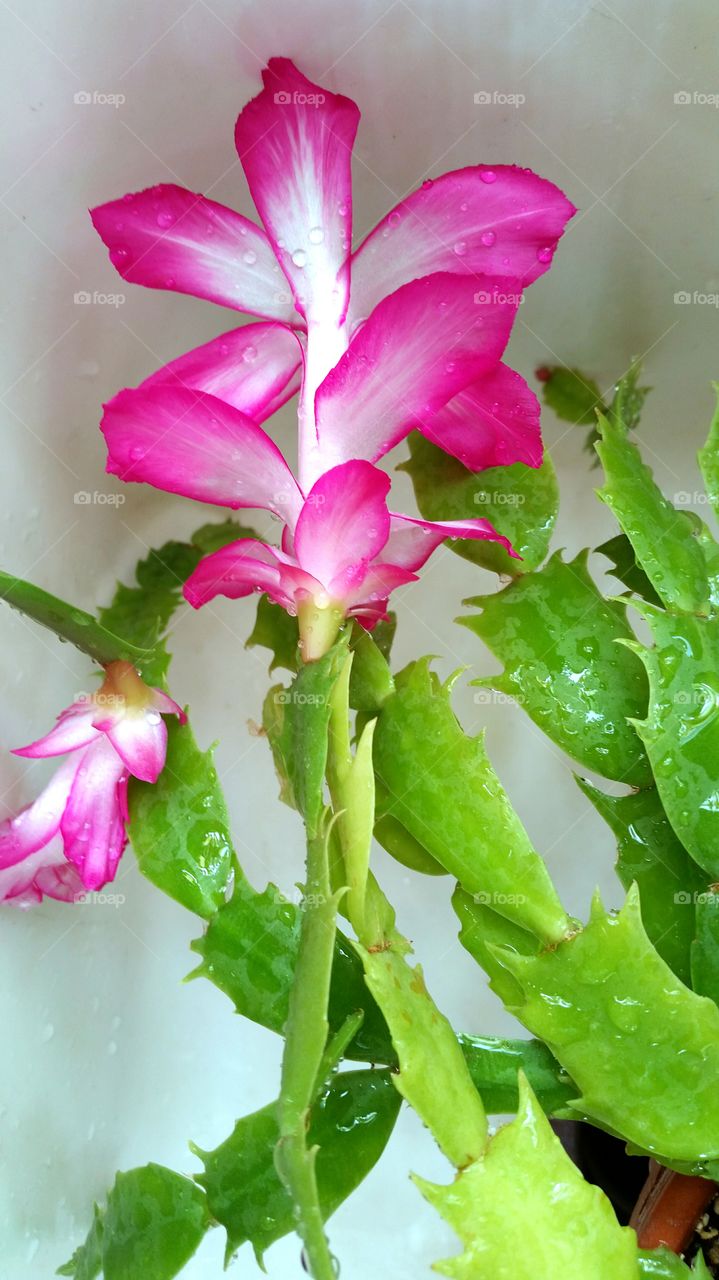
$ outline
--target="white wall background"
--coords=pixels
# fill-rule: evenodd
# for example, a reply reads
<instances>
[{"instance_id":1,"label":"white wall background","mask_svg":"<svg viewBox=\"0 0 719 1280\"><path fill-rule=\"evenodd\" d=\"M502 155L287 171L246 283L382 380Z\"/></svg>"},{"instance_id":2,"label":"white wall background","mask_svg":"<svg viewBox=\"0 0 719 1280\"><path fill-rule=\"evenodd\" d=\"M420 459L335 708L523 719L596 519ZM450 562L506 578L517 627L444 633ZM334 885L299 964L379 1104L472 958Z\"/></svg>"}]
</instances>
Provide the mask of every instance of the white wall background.
<instances>
[{"instance_id":1,"label":"white wall background","mask_svg":"<svg viewBox=\"0 0 719 1280\"><path fill-rule=\"evenodd\" d=\"M258 88L260 66L272 53L292 55L308 75L355 98L364 112L354 173L357 236L425 176L478 161L526 164L562 185L580 209L549 274L530 291L512 342L511 362L527 376L544 361L580 365L607 387L638 354L655 389L640 432L659 479L670 494L698 489L693 457L711 412L710 379L717 374L718 311L708 304L674 305L674 292L719 290L716 254L718 112L707 103L675 104L676 92L717 93L715 15L701 0L611 0L494 4L489 0L361 0L353 5L317 0L155 0L1 0L3 158L0 198L3 274L1 558L3 565L87 607L104 600L148 546L200 524L204 511L149 489L128 487L124 506L74 504L77 490L112 492L97 424L103 399L236 321L210 304L124 285L115 276L85 214L86 207L159 180L177 181L253 215L231 137L237 110ZM101 1199L116 1170L152 1159L193 1172L187 1139L209 1148L228 1134L235 1117L270 1100L278 1079L279 1041L233 1016L228 1001L207 983L180 984L193 962L186 945L198 930L192 918L141 880L128 852L119 873L124 906L71 908L49 902L30 914L1 913L3 1054L0 1280L45 1280L85 1232L93 1197ZM218 760L246 870L259 886L270 876L288 890L301 873L301 834L295 816L278 805L268 750L245 727L257 715L267 681L260 655L243 651L253 605L222 603L178 621L172 683L176 698L190 702L201 741L220 739ZM572 910L583 914L595 883L616 903L612 839L575 790L569 766L513 707L476 706L464 680L455 703L468 731L486 723L491 756ZM382 1163L331 1225L344 1280L429 1278L429 1262L454 1250L453 1240L407 1182L409 1169L442 1179L448 1171L417 1123L404 1114ZM6 611L0 617L2 703L0 789L6 812L32 798L44 774L4 752L40 733L88 680L85 661ZM507 1032L512 1025L456 942L445 882L409 879L380 852L376 866L424 963L431 989L456 1025L480 1033ZM446 552L399 599L398 662L433 650L444 672L464 663L492 670L477 641L452 622L462 596L492 588L492 579ZM611 532L608 514L596 501L581 439L546 416L545 432L561 474L563 500L559 542L574 550ZM219 1275L224 1240L215 1231L185 1273L192 1280ZM266 1258L272 1280L300 1275L295 1240L277 1245ZM78 290L126 293L122 307L74 305ZM522 107L474 105L480 89L525 95ZM121 108L73 103L79 90L125 94ZM235 1267L248 1276L255 1265L246 1249ZM287 416L279 434L288 447L293 426Z\"/></svg>"}]
</instances>

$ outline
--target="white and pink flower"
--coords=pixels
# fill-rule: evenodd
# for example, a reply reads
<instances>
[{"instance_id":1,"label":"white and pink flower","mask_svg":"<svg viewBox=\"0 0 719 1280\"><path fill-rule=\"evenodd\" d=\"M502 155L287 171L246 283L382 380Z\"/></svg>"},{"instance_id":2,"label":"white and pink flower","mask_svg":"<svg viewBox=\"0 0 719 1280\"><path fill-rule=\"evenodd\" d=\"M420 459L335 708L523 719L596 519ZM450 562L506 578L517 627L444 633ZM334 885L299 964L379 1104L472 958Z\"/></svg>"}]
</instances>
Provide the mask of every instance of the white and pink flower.
<instances>
[{"instance_id":1,"label":"white and pink flower","mask_svg":"<svg viewBox=\"0 0 719 1280\"><path fill-rule=\"evenodd\" d=\"M385 502L388 481L374 465L415 428L474 470L518 461L538 467L542 457L538 402L525 381L501 361L525 287L545 272L573 207L556 187L523 168L477 165L430 180L396 206L353 252L350 161L360 113L354 103L307 80L288 59L272 59L264 73L264 90L239 114L235 142L263 227L206 198L167 183L96 208L92 218L119 272L128 281L192 294L261 317L173 361L134 389L121 391L106 407L102 425L109 451L108 469L121 477L231 508L262 507L280 515L285 527L281 549L246 540L209 558L187 583L187 597L196 606L220 592L234 596L261 589L302 618L323 609L355 615L369 628L386 612L388 593L416 571L443 537L500 537L485 520L440 526L389 514ZM298 390L299 443L297 480L261 424ZM314 643L304 645L305 657L315 655L320 635L334 628L315 625Z\"/></svg>"},{"instance_id":2,"label":"white and pink flower","mask_svg":"<svg viewBox=\"0 0 719 1280\"><path fill-rule=\"evenodd\" d=\"M44 895L73 902L87 891L97 890L113 878L127 839L127 792L129 776L155 783L165 765L167 730L162 715L174 714L184 720L184 712L167 694L144 684L130 663L119 661L108 664L103 685L95 694L81 698L61 713L49 734L13 753L31 759L67 756L39 797L19 814L0 823L0 900L24 907L40 901Z\"/></svg>"}]
</instances>

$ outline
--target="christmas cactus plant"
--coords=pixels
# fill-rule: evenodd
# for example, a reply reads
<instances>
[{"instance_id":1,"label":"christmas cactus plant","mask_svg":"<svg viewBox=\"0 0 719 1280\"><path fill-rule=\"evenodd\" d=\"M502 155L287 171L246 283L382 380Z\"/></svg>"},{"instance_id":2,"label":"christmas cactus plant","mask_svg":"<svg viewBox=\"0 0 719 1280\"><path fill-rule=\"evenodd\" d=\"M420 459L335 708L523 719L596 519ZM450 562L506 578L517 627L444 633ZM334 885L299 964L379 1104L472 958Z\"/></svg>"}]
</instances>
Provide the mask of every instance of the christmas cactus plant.
<instances>
[{"instance_id":1,"label":"christmas cactus plant","mask_svg":"<svg viewBox=\"0 0 719 1280\"><path fill-rule=\"evenodd\" d=\"M262 226L204 197L167 183L111 201L91 214L113 264L127 282L192 294L257 318L176 359L106 404L102 424L112 474L226 509L265 509L280 521L276 545L224 513L193 536L150 552L110 603L91 615L8 573L0 579L4 601L81 649L96 665L100 686L61 713L54 729L19 754L62 758L44 792L0 826L0 895L8 906L30 907L48 895L71 904L111 882L129 838L142 874L198 918L196 973L217 986L237 1012L284 1037L281 1077L265 1108L243 1116L216 1150L193 1149L195 1173L150 1164L118 1174L85 1239L59 1273L80 1280L172 1280L210 1229L225 1230L227 1262L246 1244L258 1260L279 1237L296 1231L304 1270L318 1280L339 1274L326 1222L379 1161L403 1101L417 1113L447 1160L447 1181L434 1185L412 1170L417 1190L455 1231L458 1251L435 1267L453 1278L709 1276L714 1259L692 1239L719 1181L719 632L719 546L710 528L663 497L631 436L645 398L633 368L606 405L588 379L566 370L544 370L545 395L560 414L591 426L618 535L602 546L617 587L606 595L589 572L586 551L549 553L559 496L551 462L541 446L539 402L524 380L501 360L525 289L547 270L573 207L555 186L523 168L478 165L423 183L353 250L350 159L359 116L355 103L307 80L289 60L272 59L260 94L239 113L235 140ZM454 551L500 576L496 592L470 598L461 621L503 664L500 675L476 681L517 699L538 728L579 766L578 785L615 834L625 905L614 913L595 896L582 920L571 918L478 737L466 735L428 656L395 670L389 600L446 540ZM261 718L284 802L296 809L298 904L247 878L235 853L219 779L169 688L167 634L177 606L257 593L257 617L247 644L263 646L284 679L268 689ZM432 875L457 912L460 940L518 1024L516 1040L463 1035L436 1006L393 905L372 870L373 838L415 875ZM645 1212L622 1226L606 1193L584 1177L556 1136L553 1118L616 1135L638 1162L649 1155L690 1207L686 1222ZM406 438L419 516L392 512L384 456ZM297 394L297 471L283 458L266 423ZM709 498L719 514L719 419L699 457ZM523 1249L507 1248L520 1217ZM494 1131L487 1117L514 1116Z\"/></svg>"}]
</instances>

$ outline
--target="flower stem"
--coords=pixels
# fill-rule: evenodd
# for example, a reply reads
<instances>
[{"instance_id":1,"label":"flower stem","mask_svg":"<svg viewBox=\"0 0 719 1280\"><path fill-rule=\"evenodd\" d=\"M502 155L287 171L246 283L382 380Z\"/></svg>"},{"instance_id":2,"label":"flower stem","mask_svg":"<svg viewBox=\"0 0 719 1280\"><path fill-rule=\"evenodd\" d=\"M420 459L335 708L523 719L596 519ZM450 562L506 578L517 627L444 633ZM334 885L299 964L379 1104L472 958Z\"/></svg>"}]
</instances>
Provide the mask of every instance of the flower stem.
<instances>
[{"instance_id":1,"label":"flower stem","mask_svg":"<svg viewBox=\"0 0 719 1280\"><path fill-rule=\"evenodd\" d=\"M290 999L278 1110L279 1138L275 1158L277 1170L294 1203L298 1232L304 1244L306 1262L313 1280L335 1280L336 1269L326 1236L318 1191L315 1164L317 1149L308 1147L307 1136L311 1107L324 1080L328 1031L327 1007L335 939L337 905L342 892L332 895L330 887L327 844L328 832L326 825L317 835L307 835L307 873L298 958Z\"/></svg>"}]
</instances>

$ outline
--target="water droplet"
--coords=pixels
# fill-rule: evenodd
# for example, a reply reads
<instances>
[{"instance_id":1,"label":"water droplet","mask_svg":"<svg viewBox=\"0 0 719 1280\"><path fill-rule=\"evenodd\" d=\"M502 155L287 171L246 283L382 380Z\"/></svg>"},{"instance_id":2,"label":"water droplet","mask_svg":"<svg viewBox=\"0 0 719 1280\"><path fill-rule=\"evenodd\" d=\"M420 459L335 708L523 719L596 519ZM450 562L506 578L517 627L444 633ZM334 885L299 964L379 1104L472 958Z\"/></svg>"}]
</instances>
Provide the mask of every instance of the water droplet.
<instances>
[{"instance_id":1,"label":"water droplet","mask_svg":"<svg viewBox=\"0 0 719 1280\"><path fill-rule=\"evenodd\" d=\"M467 250L467 246L465 241L459 241L454 244L453 249L454 253L458 256L464 256Z\"/></svg>"},{"instance_id":2,"label":"water droplet","mask_svg":"<svg viewBox=\"0 0 719 1280\"><path fill-rule=\"evenodd\" d=\"M144 458L146 450L141 446L137 445L130 448L129 455L131 461L139 461Z\"/></svg>"},{"instance_id":3,"label":"water droplet","mask_svg":"<svg viewBox=\"0 0 719 1280\"><path fill-rule=\"evenodd\" d=\"M388 223L390 227L396 227L400 223L401 219L401 215L396 209L389 214L388 219Z\"/></svg>"},{"instance_id":4,"label":"water droplet","mask_svg":"<svg viewBox=\"0 0 719 1280\"><path fill-rule=\"evenodd\" d=\"M490 247L496 242L496 233L490 229L481 234L481 243L486 247Z\"/></svg>"},{"instance_id":5,"label":"water droplet","mask_svg":"<svg viewBox=\"0 0 719 1280\"><path fill-rule=\"evenodd\" d=\"M301 269L306 265L307 257L306 252L301 249L297 249L291 254L292 261L295 266Z\"/></svg>"},{"instance_id":6,"label":"water droplet","mask_svg":"<svg viewBox=\"0 0 719 1280\"><path fill-rule=\"evenodd\" d=\"M492 169L480 170L480 179L486 183L495 183L497 176L496 174Z\"/></svg>"},{"instance_id":7,"label":"water droplet","mask_svg":"<svg viewBox=\"0 0 719 1280\"><path fill-rule=\"evenodd\" d=\"M245 363L253 363L257 357L257 348L251 345L248 345L243 352L242 358Z\"/></svg>"},{"instance_id":8,"label":"water droplet","mask_svg":"<svg viewBox=\"0 0 719 1280\"><path fill-rule=\"evenodd\" d=\"M175 219L172 213L166 211L162 211L157 214L156 221L159 226L165 228L169 227L174 224Z\"/></svg>"},{"instance_id":9,"label":"water droplet","mask_svg":"<svg viewBox=\"0 0 719 1280\"><path fill-rule=\"evenodd\" d=\"M551 262L553 255L553 250L548 247L538 249L536 257L539 262L546 263Z\"/></svg>"},{"instance_id":10,"label":"water droplet","mask_svg":"<svg viewBox=\"0 0 719 1280\"><path fill-rule=\"evenodd\" d=\"M248 249L243 252L242 256L243 260L246 264L251 266L255 264L257 260L257 255L255 251L251 249Z\"/></svg>"},{"instance_id":11,"label":"water droplet","mask_svg":"<svg viewBox=\"0 0 719 1280\"><path fill-rule=\"evenodd\" d=\"M317 226L310 229L309 234L309 240L311 244L317 245L322 243L324 239L324 231L321 226Z\"/></svg>"}]
</instances>

